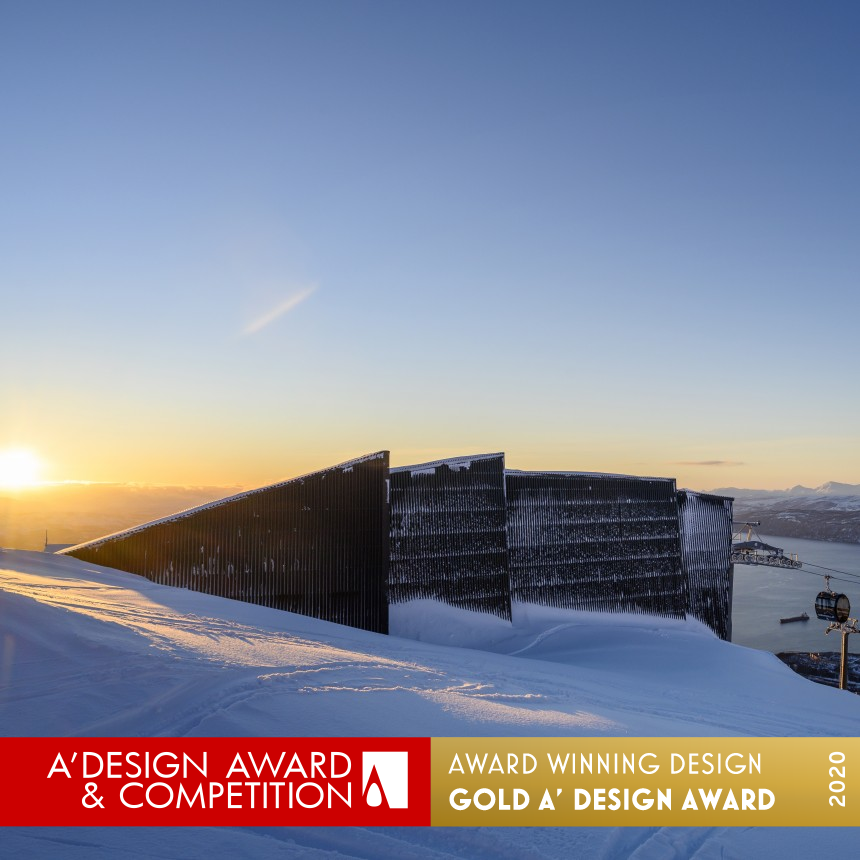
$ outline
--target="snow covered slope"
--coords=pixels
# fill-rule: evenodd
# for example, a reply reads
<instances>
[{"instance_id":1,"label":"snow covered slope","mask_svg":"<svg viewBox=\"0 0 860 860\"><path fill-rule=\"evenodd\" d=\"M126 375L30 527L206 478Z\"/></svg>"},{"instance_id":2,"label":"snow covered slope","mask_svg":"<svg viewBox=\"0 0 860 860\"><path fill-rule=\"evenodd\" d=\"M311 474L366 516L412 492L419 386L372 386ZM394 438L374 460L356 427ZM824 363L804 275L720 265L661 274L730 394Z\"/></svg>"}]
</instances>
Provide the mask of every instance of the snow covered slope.
<instances>
[{"instance_id":1,"label":"snow covered slope","mask_svg":"<svg viewBox=\"0 0 860 860\"><path fill-rule=\"evenodd\" d=\"M489 616L466 615L432 603L408 605L394 615L391 627L403 634L432 635L436 642L374 634L261 607L157 585L141 578L64 557L0 550L0 731L4 735L256 735L260 736L341 735L856 735L860 724L860 698L809 683L787 669L773 655L723 643L700 624L641 616L574 615L521 606L513 627ZM296 829L143 831L46 828L2 831L0 846L4 856L108 857L135 852L135 856L472 857L556 857L579 849L599 858L697 856L777 856L769 852L804 839L799 830L779 839L753 832L681 830L342 830L329 832Z\"/></svg>"}]
</instances>

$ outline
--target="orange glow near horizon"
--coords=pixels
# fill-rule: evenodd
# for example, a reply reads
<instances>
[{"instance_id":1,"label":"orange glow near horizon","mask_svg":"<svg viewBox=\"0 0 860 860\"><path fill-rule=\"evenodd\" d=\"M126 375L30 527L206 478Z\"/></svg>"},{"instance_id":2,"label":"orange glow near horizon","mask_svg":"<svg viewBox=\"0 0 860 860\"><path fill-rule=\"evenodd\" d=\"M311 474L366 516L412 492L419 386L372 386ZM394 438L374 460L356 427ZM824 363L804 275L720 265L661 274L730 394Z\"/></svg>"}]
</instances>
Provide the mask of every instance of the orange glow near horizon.
<instances>
[{"instance_id":1,"label":"orange glow near horizon","mask_svg":"<svg viewBox=\"0 0 860 860\"><path fill-rule=\"evenodd\" d=\"M26 492L77 483L225 489L225 493L258 487L308 474L383 448L391 450L391 465L399 466L479 453L504 451L508 468L615 473L676 478L678 486L703 491L731 487L777 490L800 484L814 488L828 481L860 483L851 439L831 439L826 446L821 439L748 440L743 443L713 439L693 444L679 438L666 441L628 435L561 437L551 430L533 434L498 431L444 432L438 428L422 433L357 427L347 429L318 428L313 439L293 434L287 441L264 431L248 441L233 433L229 438L176 435L165 437L137 433L108 439L102 434L50 436L46 431L32 433L33 445L0 450L0 489ZM50 451L50 463L36 452Z\"/></svg>"}]
</instances>

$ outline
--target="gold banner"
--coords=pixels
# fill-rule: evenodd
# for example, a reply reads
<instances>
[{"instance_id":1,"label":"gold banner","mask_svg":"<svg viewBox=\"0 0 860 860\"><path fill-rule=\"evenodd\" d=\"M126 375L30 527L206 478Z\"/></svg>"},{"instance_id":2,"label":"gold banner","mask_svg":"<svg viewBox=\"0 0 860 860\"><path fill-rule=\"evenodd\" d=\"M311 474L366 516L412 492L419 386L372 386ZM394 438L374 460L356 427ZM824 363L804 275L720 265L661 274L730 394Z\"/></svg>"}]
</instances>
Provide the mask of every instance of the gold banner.
<instances>
[{"instance_id":1,"label":"gold banner","mask_svg":"<svg viewBox=\"0 0 860 860\"><path fill-rule=\"evenodd\" d=\"M857 826L860 807L860 738L593 738L433 738L432 743L432 825L445 826Z\"/></svg>"}]
</instances>

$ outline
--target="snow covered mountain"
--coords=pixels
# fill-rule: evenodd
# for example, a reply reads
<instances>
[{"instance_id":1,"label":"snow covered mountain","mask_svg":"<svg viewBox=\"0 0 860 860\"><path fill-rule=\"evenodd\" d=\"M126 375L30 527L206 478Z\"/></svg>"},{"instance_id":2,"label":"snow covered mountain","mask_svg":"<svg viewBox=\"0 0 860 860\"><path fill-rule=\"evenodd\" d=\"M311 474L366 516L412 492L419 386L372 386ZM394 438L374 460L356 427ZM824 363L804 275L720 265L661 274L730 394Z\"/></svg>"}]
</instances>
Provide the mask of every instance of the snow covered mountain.
<instances>
[{"instance_id":1,"label":"snow covered mountain","mask_svg":"<svg viewBox=\"0 0 860 860\"><path fill-rule=\"evenodd\" d=\"M814 489L798 485L789 489L771 491L734 488L721 488L712 492L734 497L734 521L761 521L760 531L768 535L853 543L860 542L860 485L840 483L830 481Z\"/></svg>"},{"instance_id":2,"label":"snow covered mountain","mask_svg":"<svg viewBox=\"0 0 860 860\"><path fill-rule=\"evenodd\" d=\"M855 735L860 724L860 698L805 681L770 654L724 643L699 623L643 616L599 615L524 607L511 625L425 601L398 608L392 621L393 636L383 636L258 606L157 585L142 578L63 557L20 551L0 551L0 683L0 731L6 736L283 736L322 735L606 736ZM63 858L138 857L458 857L543 858L582 855L601 857L782 857L814 852L821 831L654 828L476 829L116 829L8 828L0 831L2 855Z\"/></svg>"},{"instance_id":3,"label":"snow covered mountain","mask_svg":"<svg viewBox=\"0 0 860 860\"><path fill-rule=\"evenodd\" d=\"M795 497L830 497L843 496L860 498L860 484L849 484L832 481L823 484L816 488L809 488L799 484L786 490L766 490L730 487L719 488L709 491L715 494L732 496L738 501L755 499L772 501Z\"/></svg>"}]
</instances>

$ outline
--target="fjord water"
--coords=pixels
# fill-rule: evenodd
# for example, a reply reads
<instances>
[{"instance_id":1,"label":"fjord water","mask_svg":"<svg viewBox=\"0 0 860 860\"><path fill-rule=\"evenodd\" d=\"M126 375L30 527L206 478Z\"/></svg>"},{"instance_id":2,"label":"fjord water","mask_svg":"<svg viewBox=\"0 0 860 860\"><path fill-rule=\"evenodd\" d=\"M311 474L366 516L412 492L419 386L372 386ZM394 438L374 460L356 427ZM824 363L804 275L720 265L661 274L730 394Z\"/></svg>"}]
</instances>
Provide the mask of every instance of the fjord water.
<instances>
[{"instance_id":1,"label":"fjord water","mask_svg":"<svg viewBox=\"0 0 860 860\"><path fill-rule=\"evenodd\" d=\"M816 596L824 587L824 579L816 574L828 574L811 563L858 575L857 580L833 572L832 590L846 594L851 602L851 615L856 618L860 612L860 544L838 543L761 535L764 541L784 549L786 554L797 553L804 566L800 571L759 566L735 565L732 615L734 643L769 651L838 651L841 646L841 635L837 633L824 634L828 623L815 618L814 605ZM797 616L804 612L810 616L810 621L781 624L779 618ZM849 652L860 653L860 634L849 636Z\"/></svg>"}]
</instances>

